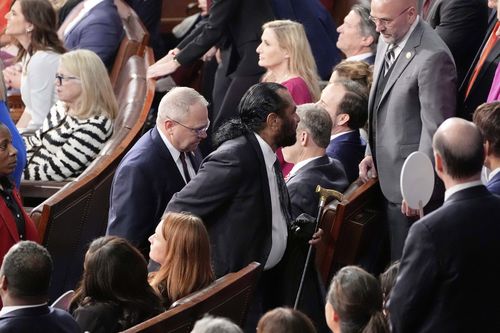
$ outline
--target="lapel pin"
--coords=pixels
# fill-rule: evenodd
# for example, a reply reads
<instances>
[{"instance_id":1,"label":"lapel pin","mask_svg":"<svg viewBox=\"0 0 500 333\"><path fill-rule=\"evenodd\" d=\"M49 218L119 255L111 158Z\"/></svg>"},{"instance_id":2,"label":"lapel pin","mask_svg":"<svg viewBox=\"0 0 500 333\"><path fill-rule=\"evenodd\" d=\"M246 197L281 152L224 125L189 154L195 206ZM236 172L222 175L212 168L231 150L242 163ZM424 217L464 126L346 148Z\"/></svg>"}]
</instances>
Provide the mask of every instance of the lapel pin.
<instances>
[{"instance_id":1,"label":"lapel pin","mask_svg":"<svg viewBox=\"0 0 500 333\"><path fill-rule=\"evenodd\" d=\"M412 56L412 52L407 52L405 56L406 56L407 59L410 59Z\"/></svg>"}]
</instances>

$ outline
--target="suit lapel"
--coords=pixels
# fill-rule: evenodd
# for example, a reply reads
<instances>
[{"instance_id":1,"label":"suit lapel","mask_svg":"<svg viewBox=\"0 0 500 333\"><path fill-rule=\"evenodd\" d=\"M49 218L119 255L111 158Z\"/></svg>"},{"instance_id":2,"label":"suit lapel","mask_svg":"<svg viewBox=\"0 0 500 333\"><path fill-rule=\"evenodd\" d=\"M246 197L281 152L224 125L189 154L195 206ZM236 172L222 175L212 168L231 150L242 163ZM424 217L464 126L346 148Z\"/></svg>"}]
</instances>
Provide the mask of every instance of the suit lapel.
<instances>
[{"instance_id":1,"label":"suit lapel","mask_svg":"<svg viewBox=\"0 0 500 333\"><path fill-rule=\"evenodd\" d=\"M420 45L423 33L423 25L420 20L417 25L407 41L403 49L394 63L394 67L389 77L379 102L378 108L387 95L390 90L406 68L411 62L415 58L416 50Z\"/></svg>"}]
</instances>

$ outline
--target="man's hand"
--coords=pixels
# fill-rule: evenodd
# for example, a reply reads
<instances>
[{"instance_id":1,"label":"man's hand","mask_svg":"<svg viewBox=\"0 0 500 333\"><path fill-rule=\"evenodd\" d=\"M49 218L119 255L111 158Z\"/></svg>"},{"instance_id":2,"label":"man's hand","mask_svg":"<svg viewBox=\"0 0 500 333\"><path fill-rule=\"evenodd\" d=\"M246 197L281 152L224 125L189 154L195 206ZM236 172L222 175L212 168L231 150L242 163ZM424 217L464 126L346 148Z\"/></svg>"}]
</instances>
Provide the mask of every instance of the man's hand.
<instances>
[{"instance_id":1,"label":"man's hand","mask_svg":"<svg viewBox=\"0 0 500 333\"><path fill-rule=\"evenodd\" d=\"M359 175L360 179L364 182L366 182L372 178L376 178L377 176L377 171L376 171L372 156L368 155L360 162L359 167Z\"/></svg>"},{"instance_id":2,"label":"man's hand","mask_svg":"<svg viewBox=\"0 0 500 333\"><path fill-rule=\"evenodd\" d=\"M401 213L409 217L419 216L419 210L410 208L406 201L403 199L401 207Z\"/></svg>"},{"instance_id":3,"label":"man's hand","mask_svg":"<svg viewBox=\"0 0 500 333\"><path fill-rule=\"evenodd\" d=\"M180 65L177 61L173 59L165 62L158 62L150 66L147 71L147 78L155 78L165 76L175 72ZM164 59L160 60L161 61Z\"/></svg>"},{"instance_id":4,"label":"man's hand","mask_svg":"<svg viewBox=\"0 0 500 333\"><path fill-rule=\"evenodd\" d=\"M322 229L320 227L313 235L311 240L309 240L309 244L311 245L315 245L319 243L320 242L322 238L324 233Z\"/></svg>"}]
</instances>

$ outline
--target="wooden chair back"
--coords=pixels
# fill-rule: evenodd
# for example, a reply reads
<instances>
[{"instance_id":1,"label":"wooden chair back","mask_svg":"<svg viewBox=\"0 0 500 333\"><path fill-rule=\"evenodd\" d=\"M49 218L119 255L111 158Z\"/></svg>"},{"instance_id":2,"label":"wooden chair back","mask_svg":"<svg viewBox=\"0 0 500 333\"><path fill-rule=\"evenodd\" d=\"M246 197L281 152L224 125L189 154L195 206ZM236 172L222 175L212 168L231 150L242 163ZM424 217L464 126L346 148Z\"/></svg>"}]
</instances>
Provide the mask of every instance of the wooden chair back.
<instances>
[{"instance_id":1,"label":"wooden chair back","mask_svg":"<svg viewBox=\"0 0 500 333\"><path fill-rule=\"evenodd\" d=\"M195 322L207 313L216 316L220 316L228 318L238 325L242 326L246 317L247 311L262 270L262 266L258 262L254 262L237 272L228 274L217 280L212 284L206 288L183 298L174 303L172 308L165 312L157 316L135 326L125 331L127 333L189 333L193 327Z\"/></svg>"},{"instance_id":2,"label":"wooden chair back","mask_svg":"<svg viewBox=\"0 0 500 333\"><path fill-rule=\"evenodd\" d=\"M381 216L380 207L381 191L377 180L373 179L368 182L363 184L360 180L355 181L344 193L344 200L341 202L335 200L329 203L323 210L320 222L320 226L324 231L324 235L322 241L317 245L315 259L317 267L324 285L328 286L332 276L339 269L344 266L355 264L361 252L365 247L369 240L370 234L370 230Z\"/></svg>"}]
</instances>

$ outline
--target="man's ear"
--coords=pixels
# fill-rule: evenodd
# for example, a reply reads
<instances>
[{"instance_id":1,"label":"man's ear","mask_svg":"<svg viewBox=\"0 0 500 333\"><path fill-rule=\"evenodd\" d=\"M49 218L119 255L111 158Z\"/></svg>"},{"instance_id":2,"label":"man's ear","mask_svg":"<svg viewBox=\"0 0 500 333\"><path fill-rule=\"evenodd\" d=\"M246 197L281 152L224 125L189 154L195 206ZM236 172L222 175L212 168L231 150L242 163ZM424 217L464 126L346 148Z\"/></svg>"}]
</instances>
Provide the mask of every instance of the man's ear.
<instances>
[{"instance_id":1,"label":"man's ear","mask_svg":"<svg viewBox=\"0 0 500 333\"><path fill-rule=\"evenodd\" d=\"M349 115L345 113L342 113L337 116L337 124L338 126L342 126L346 125L349 121L350 120L350 116Z\"/></svg>"},{"instance_id":2,"label":"man's ear","mask_svg":"<svg viewBox=\"0 0 500 333\"><path fill-rule=\"evenodd\" d=\"M279 128L279 117L276 113L270 112L266 118L266 123L268 127L274 130L278 128Z\"/></svg>"},{"instance_id":3,"label":"man's ear","mask_svg":"<svg viewBox=\"0 0 500 333\"><path fill-rule=\"evenodd\" d=\"M4 290L5 292L7 289L8 283L7 279L5 275L1 275L0 278L0 289Z\"/></svg>"},{"instance_id":4,"label":"man's ear","mask_svg":"<svg viewBox=\"0 0 500 333\"><path fill-rule=\"evenodd\" d=\"M299 135L300 145L302 146L306 146L308 141L310 140L310 136L308 132L304 130L302 130Z\"/></svg>"},{"instance_id":5,"label":"man's ear","mask_svg":"<svg viewBox=\"0 0 500 333\"><path fill-rule=\"evenodd\" d=\"M374 43L374 38L371 36L363 36L361 40L361 44L366 47L368 47Z\"/></svg>"},{"instance_id":6,"label":"man's ear","mask_svg":"<svg viewBox=\"0 0 500 333\"><path fill-rule=\"evenodd\" d=\"M438 175L444 173L444 169L442 156L439 153L435 152L434 152L435 170Z\"/></svg>"}]
</instances>

